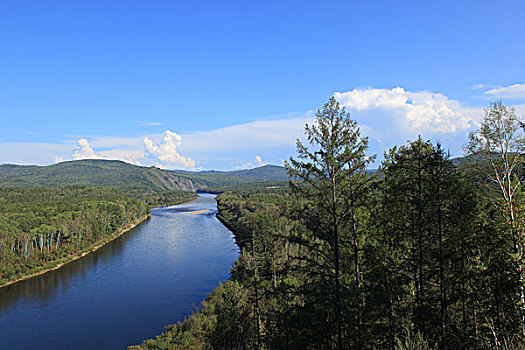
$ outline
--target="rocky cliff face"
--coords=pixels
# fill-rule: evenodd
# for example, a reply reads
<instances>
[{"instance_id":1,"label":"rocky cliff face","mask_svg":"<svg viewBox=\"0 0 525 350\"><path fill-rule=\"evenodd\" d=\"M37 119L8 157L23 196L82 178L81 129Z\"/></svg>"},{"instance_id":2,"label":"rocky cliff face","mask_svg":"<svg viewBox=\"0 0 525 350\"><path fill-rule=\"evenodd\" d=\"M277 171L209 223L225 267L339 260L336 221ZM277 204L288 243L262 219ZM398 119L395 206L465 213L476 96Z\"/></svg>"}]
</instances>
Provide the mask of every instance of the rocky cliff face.
<instances>
[{"instance_id":1,"label":"rocky cliff face","mask_svg":"<svg viewBox=\"0 0 525 350\"><path fill-rule=\"evenodd\" d=\"M156 167L152 167L146 169L143 174L145 178L145 180L158 190L179 190L188 191L192 192L196 190L196 186L189 178L183 177L176 175L171 172L162 170Z\"/></svg>"}]
</instances>

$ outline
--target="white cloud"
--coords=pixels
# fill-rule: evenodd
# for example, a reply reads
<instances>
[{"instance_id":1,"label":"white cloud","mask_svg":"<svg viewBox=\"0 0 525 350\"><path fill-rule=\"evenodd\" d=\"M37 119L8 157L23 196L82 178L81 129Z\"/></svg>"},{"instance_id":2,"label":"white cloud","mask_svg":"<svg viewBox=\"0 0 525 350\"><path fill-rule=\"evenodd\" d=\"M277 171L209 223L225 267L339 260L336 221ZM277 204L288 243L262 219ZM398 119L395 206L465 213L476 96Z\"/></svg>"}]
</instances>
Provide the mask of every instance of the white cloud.
<instances>
[{"instance_id":1,"label":"white cloud","mask_svg":"<svg viewBox=\"0 0 525 350\"><path fill-rule=\"evenodd\" d=\"M142 161L143 161L145 157L145 152L141 149L131 149L126 148L122 149L114 149L97 152L99 156L105 159L115 159L123 161L127 163L138 165L142 165Z\"/></svg>"},{"instance_id":2,"label":"white cloud","mask_svg":"<svg viewBox=\"0 0 525 350\"><path fill-rule=\"evenodd\" d=\"M159 167L170 168L195 169L195 161L188 157L183 157L178 153L177 149L181 144L181 136L173 132L165 130L162 142L157 144L148 137L144 137L143 143L146 150L158 160L157 164Z\"/></svg>"},{"instance_id":3,"label":"white cloud","mask_svg":"<svg viewBox=\"0 0 525 350\"><path fill-rule=\"evenodd\" d=\"M104 158L98 155L97 155L93 149L89 144L88 140L83 138L84 139L80 139L77 141L78 145L78 146L76 150L73 155L74 159L91 159Z\"/></svg>"},{"instance_id":4,"label":"white cloud","mask_svg":"<svg viewBox=\"0 0 525 350\"><path fill-rule=\"evenodd\" d=\"M520 104L522 105L516 105L514 106L516 111L517 115L523 117L521 118L525 119L525 104Z\"/></svg>"},{"instance_id":5,"label":"white cloud","mask_svg":"<svg viewBox=\"0 0 525 350\"><path fill-rule=\"evenodd\" d=\"M425 91L413 92L407 91L400 87L390 89L359 88L343 93L337 92L333 95L339 102L346 107L357 112L374 112L375 120L366 120L363 124L372 130L384 122L395 128L390 131L405 133L409 131L420 133L454 133L466 130L475 125L479 116L468 109L462 107L459 101L452 100L442 94Z\"/></svg>"},{"instance_id":6,"label":"white cloud","mask_svg":"<svg viewBox=\"0 0 525 350\"><path fill-rule=\"evenodd\" d=\"M55 157L66 159L94 158L119 159L130 163L172 168L196 169L196 164L208 169L220 169L245 168L268 164L280 164L295 152L295 142L297 138L304 140L304 125L314 123L314 111L280 116L272 120L257 120L207 131L200 131L179 135L169 130L161 134L149 134L133 137L92 137L75 141L66 141L62 144L24 144L19 151L0 142L0 156L4 162L48 164L53 162ZM474 129L483 116L483 106L469 107L440 93L425 91L409 91L399 87L391 89L359 88L334 94L338 101L347 108L360 127L363 136L369 136L370 154L377 154L380 162L383 151L416 138L420 134L423 138L439 141L456 156L462 155L462 146L467 142L468 132ZM525 104L515 106L518 114L525 113ZM484 85L483 89L492 88Z\"/></svg>"},{"instance_id":7,"label":"white cloud","mask_svg":"<svg viewBox=\"0 0 525 350\"><path fill-rule=\"evenodd\" d=\"M501 87L497 85L485 84L479 83L481 84L475 84L469 87L469 89L474 90L484 90L496 88L497 88Z\"/></svg>"},{"instance_id":8,"label":"white cloud","mask_svg":"<svg viewBox=\"0 0 525 350\"><path fill-rule=\"evenodd\" d=\"M97 152L92 148L88 140L83 138L77 141L78 145L75 152L73 154L73 159L106 159L121 160L128 163L139 165L141 166L140 159L144 158L144 152L141 150L131 150L126 148L118 149L105 150Z\"/></svg>"},{"instance_id":9,"label":"white cloud","mask_svg":"<svg viewBox=\"0 0 525 350\"><path fill-rule=\"evenodd\" d=\"M244 165L238 166L236 166L236 169L246 169L250 168L259 167L265 165L265 163L263 163L262 158L261 156L256 155L254 159L253 160L243 164Z\"/></svg>"},{"instance_id":10,"label":"white cloud","mask_svg":"<svg viewBox=\"0 0 525 350\"><path fill-rule=\"evenodd\" d=\"M489 87L487 84L475 84L471 86L470 85L469 89L476 90L485 89Z\"/></svg>"},{"instance_id":11,"label":"white cloud","mask_svg":"<svg viewBox=\"0 0 525 350\"><path fill-rule=\"evenodd\" d=\"M525 83L523 84L516 84L504 87L500 87L491 89L484 92L485 95L490 96L490 98L498 98L521 99L525 99Z\"/></svg>"},{"instance_id":12,"label":"white cloud","mask_svg":"<svg viewBox=\"0 0 525 350\"><path fill-rule=\"evenodd\" d=\"M140 126L159 126L164 125L163 123L159 122L144 121L140 120L138 120L134 121L134 123Z\"/></svg>"},{"instance_id":13,"label":"white cloud","mask_svg":"<svg viewBox=\"0 0 525 350\"><path fill-rule=\"evenodd\" d=\"M297 117L272 120L261 120L230 126L209 131L196 132L184 135L185 142L181 148L188 152L199 152L219 150L237 151L241 148L249 150L252 155L254 150L264 148L271 148L294 145L296 139L302 137L305 123L311 123L314 119L313 112L307 112Z\"/></svg>"},{"instance_id":14,"label":"white cloud","mask_svg":"<svg viewBox=\"0 0 525 350\"><path fill-rule=\"evenodd\" d=\"M188 157L183 157L178 153L177 148L181 143L181 136L168 130L164 132L162 141L159 145L152 140L160 137L160 134L142 138L134 137L127 138L109 137L96 138L90 142L84 138L78 140L76 149L72 155L74 159L114 159L137 165L147 164L148 165L153 163L158 166L164 168L172 168L195 169L195 161ZM96 147L97 151L93 148Z\"/></svg>"},{"instance_id":15,"label":"white cloud","mask_svg":"<svg viewBox=\"0 0 525 350\"><path fill-rule=\"evenodd\" d=\"M10 163L15 164L22 164L26 165L35 164L53 164L55 159L57 157L71 158L71 145L51 143L19 142L0 143L0 164Z\"/></svg>"}]
</instances>

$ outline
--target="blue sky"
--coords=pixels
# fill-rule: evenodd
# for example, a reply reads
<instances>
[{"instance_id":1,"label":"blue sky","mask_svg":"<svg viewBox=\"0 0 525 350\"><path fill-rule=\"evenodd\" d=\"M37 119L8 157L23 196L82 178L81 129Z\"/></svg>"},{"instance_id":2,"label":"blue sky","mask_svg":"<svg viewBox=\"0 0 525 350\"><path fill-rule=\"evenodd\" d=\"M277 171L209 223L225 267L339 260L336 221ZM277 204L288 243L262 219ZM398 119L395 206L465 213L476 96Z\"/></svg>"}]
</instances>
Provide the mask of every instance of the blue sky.
<instances>
[{"instance_id":1,"label":"blue sky","mask_svg":"<svg viewBox=\"0 0 525 350\"><path fill-rule=\"evenodd\" d=\"M370 138L371 153L381 154L387 148L419 135L441 141L454 155L458 155L469 131L475 128L489 102L499 98L515 106L519 114L525 113L525 28L522 23L525 12L525 1L199 1L18 1L2 0L0 8L0 163L51 164L58 161L91 157L121 159L143 165L156 165L167 168L210 169L233 169L269 163L278 164L294 153L296 138L301 137L304 123L312 120L312 112L321 106L334 94L349 110Z\"/></svg>"}]
</instances>

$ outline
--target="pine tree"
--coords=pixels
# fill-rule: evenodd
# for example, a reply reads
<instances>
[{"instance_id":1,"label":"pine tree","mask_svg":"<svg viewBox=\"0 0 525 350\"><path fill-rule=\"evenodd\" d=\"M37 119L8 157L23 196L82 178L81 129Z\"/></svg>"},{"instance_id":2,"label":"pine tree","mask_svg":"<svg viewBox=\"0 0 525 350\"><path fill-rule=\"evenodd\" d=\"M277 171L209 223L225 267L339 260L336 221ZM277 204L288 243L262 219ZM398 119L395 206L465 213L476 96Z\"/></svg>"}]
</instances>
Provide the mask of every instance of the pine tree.
<instances>
[{"instance_id":1,"label":"pine tree","mask_svg":"<svg viewBox=\"0 0 525 350\"><path fill-rule=\"evenodd\" d=\"M365 197L370 179L366 174L366 168L372 159L366 155L369 139L360 135L360 130L356 123L332 96L321 112L317 111L315 124L305 128L307 138L312 148L303 145L298 139L297 144L298 159L291 158L285 165L290 176L300 182L290 182L293 191L301 201L301 208L298 212L309 231L309 242L303 242L314 253L312 261L327 278L331 285L330 292L334 301L331 313L335 315L337 349L343 348L342 292L342 242L350 242L353 253L353 261L355 290L359 292L362 286L361 264L359 256L358 208ZM353 335L359 343L361 334L361 305L357 305L355 334Z\"/></svg>"}]
</instances>

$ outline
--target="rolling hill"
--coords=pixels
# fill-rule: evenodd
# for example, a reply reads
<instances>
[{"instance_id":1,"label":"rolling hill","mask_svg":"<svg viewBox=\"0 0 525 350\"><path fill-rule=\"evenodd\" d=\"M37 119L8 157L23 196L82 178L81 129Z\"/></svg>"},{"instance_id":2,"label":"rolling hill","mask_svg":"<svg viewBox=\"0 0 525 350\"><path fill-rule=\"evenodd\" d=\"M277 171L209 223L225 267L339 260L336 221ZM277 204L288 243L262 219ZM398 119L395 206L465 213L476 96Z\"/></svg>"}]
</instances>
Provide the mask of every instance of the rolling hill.
<instances>
[{"instance_id":1,"label":"rolling hill","mask_svg":"<svg viewBox=\"0 0 525 350\"><path fill-rule=\"evenodd\" d=\"M260 167L246 170L226 171L202 171L198 172L180 171L172 171L177 175L191 179L199 189L204 189L212 187L233 185L250 183L265 182L282 181L289 180L284 167L273 165L265 165Z\"/></svg>"},{"instance_id":2,"label":"rolling hill","mask_svg":"<svg viewBox=\"0 0 525 350\"><path fill-rule=\"evenodd\" d=\"M0 165L0 186L5 187L59 186L70 185L130 187L146 187L156 191L167 191L174 190L195 191L195 187L192 181L186 177L179 176L174 173L153 167L144 167L133 165L120 161L98 160L83 160L63 162L47 166L40 166Z\"/></svg>"},{"instance_id":3,"label":"rolling hill","mask_svg":"<svg viewBox=\"0 0 525 350\"><path fill-rule=\"evenodd\" d=\"M47 166L21 165L4 164L0 166L0 187L10 187L59 186L72 185L147 188L154 191L172 191L179 190L192 192L199 189L204 190L211 187L249 183L288 180L284 167L272 165L266 165L258 168L225 172L226 171L201 171L197 172L164 170L154 167L142 167L115 160L90 159L86 160L68 161Z\"/></svg>"}]
</instances>

